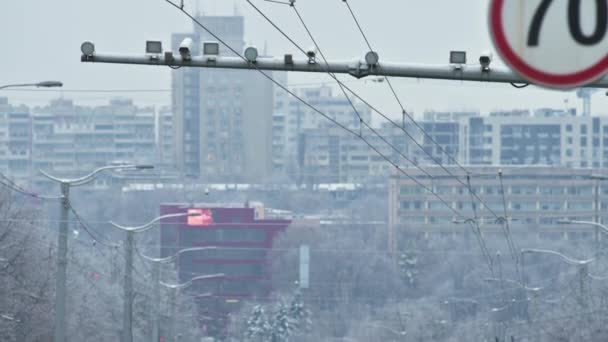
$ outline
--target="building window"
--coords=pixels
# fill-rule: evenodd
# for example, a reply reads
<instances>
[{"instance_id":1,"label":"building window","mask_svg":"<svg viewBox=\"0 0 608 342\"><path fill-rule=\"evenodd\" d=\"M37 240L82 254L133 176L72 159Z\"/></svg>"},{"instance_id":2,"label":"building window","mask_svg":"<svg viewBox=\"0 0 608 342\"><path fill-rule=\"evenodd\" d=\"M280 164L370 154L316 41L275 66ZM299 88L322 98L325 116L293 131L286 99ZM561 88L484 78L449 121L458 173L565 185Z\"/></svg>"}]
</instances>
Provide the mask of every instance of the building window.
<instances>
[{"instance_id":1,"label":"building window","mask_svg":"<svg viewBox=\"0 0 608 342\"><path fill-rule=\"evenodd\" d=\"M541 202L540 205L540 209L544 211L558 211L562 209L563 208L563 204L562 202L552 201L548 201L546 202Z\"/></svg>"},{"instance_id":2,"label":"building window","mask_svg":"<svg viewBox=\"0 0 608 342\"><path fill-rule=\"evenodd\" d=\"M588 125L584 124L580 126L580 131L582 135L587 134L587 126Z\"/></svg>"},{"instance_id":3,"label":"building window","mask_svg":"<svg viewBox=\"0 0 608 342\"><path fill-rule=\"evenodd\" d=\"M513 202L512 205L512 209L515 211L535 211L536 209L536 202Z\"/></svg>"},{"instance_id":4,"label":"building window","mask_svg":"<svg viewBox=\"0 0 608 342\"><path fill-rule=\"evenodd\" d=\"M534 186L512 186L511 189L511 194L522 195L531 195L536 194L536 187Z\"/></svg>"},{"instance_id":5,"label":"building window","mask_svg":"<svg viewBox=\"0 0 608 342\"><path fill-rule=\"evenodd\" d=\"M591 202L568 202L568 209L573 210L593 210L593 203Z\"/></svg>"}]
</instances>

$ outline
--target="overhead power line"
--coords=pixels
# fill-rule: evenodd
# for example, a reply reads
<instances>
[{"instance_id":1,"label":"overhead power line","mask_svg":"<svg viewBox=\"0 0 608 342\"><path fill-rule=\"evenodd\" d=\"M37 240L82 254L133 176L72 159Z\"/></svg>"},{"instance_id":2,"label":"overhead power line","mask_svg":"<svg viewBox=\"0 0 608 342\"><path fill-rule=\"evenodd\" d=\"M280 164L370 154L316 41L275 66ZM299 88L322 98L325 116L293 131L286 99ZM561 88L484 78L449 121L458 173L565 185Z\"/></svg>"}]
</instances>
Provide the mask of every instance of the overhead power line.
<instances>
[{"instance_id":1,"label":"overhead power line","mask_svg":"<svg viewBox=\"0 0 608 342\"><path fill-rule=\"evenodd\" d=\"M387 83L393 95L401 108L403 114L407 116L421 131L424 135L438 147L442 153L446 155L454 164L460 167L463 171L468 172L466 168L465 168L450 154L429 134L424 129L405 108L402 103L393 86L388 76L384 76ZM346 5L350 14L359 30L366 43L366 44L370 51L375 51L372 47L370 42L362 28L355 14L347 0L342 0ZM382 66L381 62L378 62L378 68L382 71Z\"/></svg>"},{"instance_id":2,"label":"overhead power line","mask_svg":"<svg viewBox=\"0 0 608 342\"><path fill-rule=\"evenodd\" d=\"M414 144L443 170L457 181L463 186L468 188L470 186L448 169L428 151L406 130L404 126L400 125L373 106L367 101L337 78L336 75L328 72L328 75L332 78L339 84L341 88L347 89L350 93L360 100L371 109L377 113L393 125L403 131L406 135ZM297 43L271 19L262 11L249 0L246 0L254 9L258 13L301 52L306 56L306 51ZM421 130L428 139L438 147L441 151L445 153L441 145L436 142L426 131L426 130L411 117L412 122ZM497 219L500 217L488 206L485 203L472 189L469 189L473 196ZM291 4L300 20L306 28L309 35L314 42L314 39L297 11L295 4ZM456 164L460 166L467 174L471 173L454 160ZM328 71L328 67L326 62L325 70ZM428 175L428 171L422 170L426 174ZM326 61L320 50L319 51L325 61ZM449 153L447 157L451 157ZM413 164L415 165L420 169L414 162ZM406 160L410 161L407 157Z\"/></svg>"},{"instance_id":3,"label":"overhead power line","mask_svg":"<svg viewBox=\"0 0 608 342\"><path fill-rule=\"evenodd\" d=\"M347 127L329 116L290 90L284 85L277 81L267 73L262 70L254 64L252 64L255 70L276 85L314 111L339 127L357 137L360 137L358 133ZM402 174L410 179L438 199L451 211L459 218L464 218L461 214L430 188L421 182L415 177L404 171L403 168L398 165L380 151L372 144L362 138L366 145L387 162L393 166ZM163 0L177 9L208 33L215 39L230 50L234 54L245 61L248 61L243 55L227 43L220 37L204 25L191 14L176 4L169 0Z\"/></svg>"}]
</instances>

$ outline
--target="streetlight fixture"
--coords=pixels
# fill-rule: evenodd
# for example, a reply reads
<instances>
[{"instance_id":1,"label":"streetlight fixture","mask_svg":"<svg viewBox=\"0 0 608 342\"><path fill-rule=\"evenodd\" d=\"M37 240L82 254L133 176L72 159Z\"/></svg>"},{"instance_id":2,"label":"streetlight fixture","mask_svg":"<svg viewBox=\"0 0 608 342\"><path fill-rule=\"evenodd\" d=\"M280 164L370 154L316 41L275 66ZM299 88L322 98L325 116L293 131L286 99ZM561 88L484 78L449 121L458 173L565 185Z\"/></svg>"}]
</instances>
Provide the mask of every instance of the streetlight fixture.
<instances>
[{"instance_id":1,"label":"streetlight fixture","mask_svg":"<svg viewBox=\"0 0 608 342\"><path fill-rule=\"evenodd\" d=\"M605 225L598 222L590 221L565 219L561 219L557 221L558 224L562 224L577 225L575 224L590 226L595 228L595 233L596 255L600 253L601 249L600 239L599 235L599 231L601 231L605 234L608 234L608 227ZM597 207L597 200L596 205ZM597 220L597 215L596 218Z\"/></svg>"},{"instance_id":2,"label":"streetlight fixture","mask_svg":"<svg viewBox=\"0 0 608 342\"><path fill-rule=\"evenodd\" d=\"M124 307L123 312L123 342L132 342L132 309L133 287L132 281L133 263L134 233L142 233L152 228L154 224L165 219L192 216L199 216L201 213L177 213L175 214L169 214L160 216L143 225L137 226L126 226L120 225L111 221L109 223L116 228L117 228L126 232L125 251L125 261L124 290L124 296L123 303Z\"/></svg>"},{"instance_id":3,"label":"streetlight fixture","mask_svg":"<svg viewBox=\"0 0 608 342\"><path fill-rule=\"evenodd\" d=\"M569 224L571 225L576 224L592 226L601 229L601 231L605 233L606 234L608 234L608 227L605 225L596 222L590 221L575 220L565 219L561 219L556 222L559 224Z\"/></svg>"},{"instance_id":4,"label":"streetlight fixture","mask_svg":"<svg viewBox=\"0 0 608 342\"><path fill-rule=\"evenodd\" d=\"M56 281L55 312L54 342L66 342L66 288L67 266L68 221L68 216L71 206L69 198L70 187L84 185L94 180L99 173L110 170L133 169L140 170L153 168L153 166L147 165L123 164L101 167L82 177L73 179L59 178L51 175L41 170L39 170L45 177L60 184L61 190L61 202L58 241L58 249Z\"/></svg>"},{"instance_id":5,"label":"streetlight fixture","mask_svg":"<svg viewBox=\"0 0 608 342\"><path fill-rule=\"evenodd\" d=\"M173 255L163 258L154 258L146 256L139 252L138 253L142 258L153 263L152 276L153 282L154 316L152 325L153 327L153 334L152 341L157 342L159 339L160 311L160 268L161 264L174 262L182 253L211 250L216 250L216 246L207 246L203 247L197 247L187 248L180 250ZM200 216L200 213L195 213L191 216Z\"/></svg>"},{"instance_id":6,"label":"streetlight fixture","mask_svg":"<svg viewBox=\"0 0 608 342\"><path fill-rule=\"evenodd\" d=\"M46 88L57 87L62 87L63 83L59 81L44 81L36 83L15 84L11 84L0 86L0 90L1 89L20 87L42 87Z\"/></svg>"},{"instance_id":7,"label":"streetlight fixture","mask_svg":"<svg viewBox=\"0 0 608 342\"><path fill-rule=\"evenodd\" d=\"M170 295L171 299L170 300L172 313L171 314L171 323L169 335L172 339L175 335L175 325L177 312L177 300L179 291L188 287L192 285L196 281L201 280L205 280L220 279L225 277L225 274L219 273L220 274L204 275L197 276L183 283L179 284L171 284L160 282L160 284L169 289L173 290ZM207 293L201 296L208 297Z\"/></svg>"},{"instance_id":8,"label":"streetlight fixture","mask_svg":"<svg viewBox=\"0 0 608 342\"><path fill-rule=\"evenodd\" d=\"M579 260L571 258L559 252L551 250L539 249L521 249L522 261L525 253L530 253L543 254L554 255L560 257L563 261L569 265L577 266L579 270L579 284L581 297L583 306L586 306L586 303L584 299L585 293L585 279L589 276L588 265L592 262L596 260L595 258L583 260Z\"/></svg>"}]
</instances>

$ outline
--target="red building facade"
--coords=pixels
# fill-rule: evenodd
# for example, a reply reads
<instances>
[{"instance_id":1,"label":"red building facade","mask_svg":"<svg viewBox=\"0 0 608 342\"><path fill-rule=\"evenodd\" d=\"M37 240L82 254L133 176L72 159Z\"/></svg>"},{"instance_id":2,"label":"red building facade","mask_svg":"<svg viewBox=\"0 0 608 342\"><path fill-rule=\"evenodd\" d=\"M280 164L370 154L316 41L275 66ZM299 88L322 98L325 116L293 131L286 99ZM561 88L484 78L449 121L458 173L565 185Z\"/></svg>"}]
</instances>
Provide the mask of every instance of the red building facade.
<instances>
[{"instance_id":1,"label":"red building facade","mask_svg":"<svg viewBox=\"0 0 608 342\"><path fill-rule=\"evenodd\" d=\"M199 295L199 306L201 316L221 318L238 308L243 299L267 298L272 290L271 281L270 253L275 237L289 226L291 220L270 220L257 218L264 215L257 209L247 207L235 208L172 204L162 204L161 215L189 212L201 215L168 219L161 223L161 257L171 256L182 249L193 247L214 246L216 249L184 253L178 258L178 272L180 284L200 275L215 274L225 274L221 278L196 281L190 288L191 293Z\"/></svg>"}]
</instances>

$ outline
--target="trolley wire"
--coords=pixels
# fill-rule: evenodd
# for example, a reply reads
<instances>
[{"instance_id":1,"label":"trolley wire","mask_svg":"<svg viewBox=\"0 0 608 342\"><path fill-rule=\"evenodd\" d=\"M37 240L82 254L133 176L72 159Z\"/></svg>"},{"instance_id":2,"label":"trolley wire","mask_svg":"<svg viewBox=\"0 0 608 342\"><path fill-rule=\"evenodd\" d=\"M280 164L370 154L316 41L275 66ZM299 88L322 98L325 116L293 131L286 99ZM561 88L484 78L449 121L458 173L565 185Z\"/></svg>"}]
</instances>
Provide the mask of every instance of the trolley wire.
<instances>
[{"instance_id":1,"label":"trolley wire","mask_svg":"<svg viewBox=\"0 0 608 342\"><path fill-rule=\"evenodd\" d=\"M463 217L457 210L452 207L449 203L430 188L415 177L406 172L405 170L393 161L367 140L360 137L360 139L371 149L383 159L397 169L402 174L427 191L435 197L454 213L458 217ZM262 75L280 88L285 91L308 107L334 124L346 131L357 137L359 137L358 133L347 127L323 112L290 90L284 85L277 81L267 73L262 70L254 63L251 63L252 67ZM198 20L191 14L170 0L163 0L180 11L213 37L237 56L246 61L248 60L240 53Z\"/></svg>"}]
</instances>

